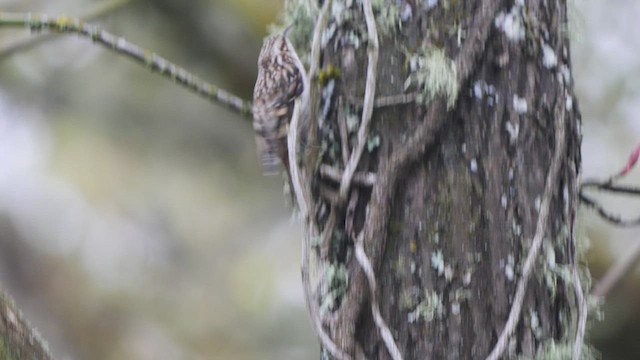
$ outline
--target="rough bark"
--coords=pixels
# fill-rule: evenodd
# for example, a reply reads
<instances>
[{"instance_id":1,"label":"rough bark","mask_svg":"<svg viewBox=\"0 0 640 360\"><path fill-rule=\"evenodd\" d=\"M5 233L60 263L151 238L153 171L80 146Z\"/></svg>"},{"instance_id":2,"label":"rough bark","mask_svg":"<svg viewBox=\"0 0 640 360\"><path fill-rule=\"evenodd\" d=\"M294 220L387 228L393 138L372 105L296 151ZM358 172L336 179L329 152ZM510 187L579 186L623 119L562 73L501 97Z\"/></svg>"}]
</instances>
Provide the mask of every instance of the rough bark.
<instances>
[{"instance_id":1,"label":"rough bark","mask_svg":"<svg viewBox=\"0 0 640 360\"><path fill-rule=\"evenodd\" d=\"M47 345L38 334L26 321L19 310L12 301L2 292L0 292L0 359L12 360L15 359L28 359L47 360L52 358Z\"/></svg>"},{"instance_id":2,"label":"rough bark","mask_svg":"<svg viewBox=\"0 0 640 360\"><path fill-rule=\"evenodd\" d=\"M416 92L418 101L375 108L368 151L360 162L358 171L376 173L374 187L352 186L347 203L336 199L337 186L325 179L315 178L315 217L321 234L316 250L323 273L316 299L321 306L323 323L330 338L350 357L384 360L390 356L372 316L368 283L354 255L354 240L360 235L377 276L379 306L404 359L483 359L490 353L505 325L523 265L535 233L541 203L556 144L555 120L563 118L565 145L558 179L553 188L543 246L529 282L520 319L506 356L571 358L578 311L571 274L576 258L574 223L580 154L579 113L573 93L565 1L441 1L429 8L424 1L387 0L374 7L380 35L377 99ZM354 130L347 130L348 141L344 142L345 126L359 119L366 75L367 43L361 1L335 0L334 5L345 9L331 12L321 63L322 109L329 110L320 115L317 147L321 147L321 163L344 169L345 155L355 144ZM405 79L424 70L436 51L442 51L455 67L456 93L449 92L433 79L405 88ZM427 59L422 65L411 64L412 60Z\"/></svg>"}]
</instances>

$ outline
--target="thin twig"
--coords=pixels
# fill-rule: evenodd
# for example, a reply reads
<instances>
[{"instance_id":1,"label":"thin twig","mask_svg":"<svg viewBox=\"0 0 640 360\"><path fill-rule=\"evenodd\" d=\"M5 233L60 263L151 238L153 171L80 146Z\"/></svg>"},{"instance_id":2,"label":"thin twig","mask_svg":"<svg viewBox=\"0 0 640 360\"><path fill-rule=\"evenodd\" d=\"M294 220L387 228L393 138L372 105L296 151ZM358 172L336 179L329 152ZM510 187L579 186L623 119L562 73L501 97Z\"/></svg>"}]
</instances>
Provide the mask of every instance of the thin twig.
<instances>
[{"instance_id":1,"label":"thin twig","mask_svg":"<svg viewBox=\"0 0 640 360\"><path fill-rule=\"evenodd\" d=\"M599 216L617 226L623 227L627 227L636 226L640 225L640 218L632 219L622 219L619 215L613 214L607 211L603 206L584 194L583 192L579 192L579 197L580 201L588 207L593 209L597 212Z\"/></svg>"},{"instance_id":2,"label":"thin twig","mask_svg":"<svg viewBox=\"0 0 640 360\"><path fill-rule=\"evenodd\" d=\"M593 187L593 188L614 193L619 193L637 196L640 196L640 188L631 186L619 185L614 185L609 182L602 182L595 180L587 180L582 183L581 186L582 189L589 188Z\"/></svg>"},{"instance_id":3,"label":"thin twig","mask_svg":"<svg viewBox=\"0 0 640 360\"><path fill-rule=\"evenodd\" d=\"M368 281L371 301L371 309L374 321L378 329L388 351L393 360L401 360L402 356L396 344L392 334L381 314L379 308L377 292L377 284L374 271L370 261L365 252L363 244L363 237L361 232L356 239L355 244L355 256Z\"/></svg>"},{"instance_id":4,"label":"thin twig","mask_svg":"<svg viewBox=\"0 0 640 360\"><path fill-rule=\"evenodd\" d=\"M631 250L625 253L627 254L620 259L612 266L608 270L604 276L593 288L590 295L597 297L606 297L613 288L617 284L632 270L634 265L640 260L640 242L637 242Z\"/></svg>"},{"instance_id":5,"label":"thin twig","mask_svg":"<svg viewBox=\"0 0 640 360\"><path fill-rule=\"evenodd\" d=\"M342 98L338 98L338 102L337 119L339 131L341 142L341 151L343 166L347 164L350 156L349 141L349 136L347 127L346 122L346 117L344 113L344 107L343 103Z\"/></svg>"},{"instance_id":6,"label":"thin twig","mask_svg":"<svg viewBox=\"0 0 640 360\"><path fill-rule=\"evenodd\" d=\"M343 173L341 170L326 164L322 164L320 167L320 176L322 177L339 183L343 177ZM376 177L375 173L365 172L356 172L353 176L353 183L355 184L369 187L375 185Z\"/></svg>"},{"instance_id":7,"label":"thin twig","mask_svg":"<svg viewBox=\"0 0 640 360\"><path fill-rule=\"evenodd\" d=\"M369 36L367 74L363 106L362 119L358 132L357 143L345 168L340 186L340 199L344 201L352 184L352 180L365 146L369 132L369 125L373 114L377 76L378 50L378 37L376 24L372 8L371 0L363 0L363 8L367 30ZM355 246L355 256L367 279L369 287L371 307L373 317L382 339L391 357L395 360L401 360L402 356L390 330L380 313L379 306L375 273L370 261L365 252L363 242L363 231L356 237Z\"/></svg>"},{"instance_id":8,"label":"thin twig","mask_svg":"<svg viewBox=\"0 0 640 360\"><path fill-rule=\"evenodd\" d=\"M340 198L345 201L352 182L352 178L358 165L366 144L369 133L369 126L373 111L377 77L378 52L379 43L377 29L372 9L370 0L364 0L363 5L368 36L368 57L367 72L361 124L357 136L357 141L348 163L346 164L342 180L340 184Z\"/></svg>"},{"instance_id":9,"label":"thin twig","mask_svg":"<svg viewBox=\"0 0 640 360\"><path fill-rule=\"evenodd\" d=\"M578 305L578 318L574 346L573 356L572 360L580 360L583 348L586 325L588 314L587 303L580 279L577 250L577 244L575 224L577 209L576 200L579 204L578 170L575 163L568 164L569 176L568 182L572 184L571 190L570 205L565 207L565 215L570 222L570 252L571 250L570 262L572 266L574 291L577 305Z\"/></svg>"},{"instance_id":10,"label":"thin twig","mask_svg":"<svg viewBox=\"0 0 640 360\"><path fill-rule=\"evenodd\" d=\"M381 108L400 105L404 105L411 104L415 102L418 96L418 92L414 92L410 93L405 93L394 95L384 96L380 96L374 100L374 108ZM357 107L362 108L364 102L358 98L347 96L348 102L352 105Z\"/></svg>"},{"instance_id":11,"label":"thin twig","mask_svg":"<svg viewBox=\"0 0 640 360\"><path fill-rule=\"evenodd\" d=\"M0 61L4 60L8 57L27 50L44 43L56 37L56 35L52 33L38 35L37 37L32 35L19 38L0 49ZM122 9L136 1L137 0L112 0L114 1L102 2L92 8L80 16L80 18L86 21L92 21L98 19Z\"/></svg>"},{"instance_id":12,"label":"thin twig","mask_svg":"<svg viewBox=\"0 0 640 360\"><path fill-rule=\"evenodd\" d=\"M565 135L565 113L563 108L555 113L556 120L555 131L556 139L554 153L547 176L544 194L540 208L535 234L533 240L523 267L523 273L518 283L517 288L507 322L495 346L492 351L486 359L489 360L498 360L506 348L510 338L514 331L520 319L520 315L524 300L529 279L542 244L547 226L550 206L553 197L554 191L558 186L557 180L563 157L566 142Z\"/></svg>"},{"instance_id":13,"label":"thin twig","mask_svg":"<svg viewBox=\"0 0 640 360\"><path fill-rule=\"evenodd\" d=\"M144 49L139 46L106 31L97 26L86 23L79 19L65 16L54 17L46 15L39 15L28 13L16 13L0 12L0 27L26 27L35 32L43 30L48 30L54 33L67 34L77 34L87 38L109 50L128 58L139 64L143 65L153 72L157 72L167 78L215 103L219 104L246 117L251 117L251 103L200 79L185 69L172 63L155 53Z\"/></svg>"},{"instance_id":14,"label":"thin twig","mask_svg":"<svg viewBox=\"0 0 640 360\"><path fill-rule=\"evenodd\" d=\"M302 179L303 173L298 167L297 158L294 168L298 171L296 175L299 187L296 191L301 193L301 197L305 198L305 212L301 214L305 223L305 231L302 252L301 274L306 304L316 333L320 340L322 347L328 351L332 357L341 360L349 360L352 358L340 349L324 330L318 303L314 297L309 275L310 270L311 242L311 237L318 235L318 227L313 217L308 212L314 206L308 185L302 188L302 184L310 185ZM332 0L326 0L322 7L315 25L311 51L310 66L307 78L307 85L297 105L298 111L297 117L306 116L305 121L309 122L310 133L315 129L314 103L317 92L317 73L319 68L321 36L327 24ZM294 148L297 139L289 137L290 155L292 144ZM309 133L309 140L311 146L315 140L315 134ZM315 164L306 157L305 164ZM307 176L313 173L307 171Z\"/></svg>"},{"instance_id":15,"label":"thin twig","mask_svg":"<svg viewBox=\"0 0 640 360\"><path fill-rule=\"evenodd\" d=\"M586 329L587 315L588 315L586 299L585 300L584 292L582 288L577 265L577 261L575 261L573 265L573 279L577 303L578 305L578 322L576 330L576 336L575 340L572 360L580 360L584 341L584 337ZM573 241L575 245L575 236Z\"/></svg>"}]
</instances>

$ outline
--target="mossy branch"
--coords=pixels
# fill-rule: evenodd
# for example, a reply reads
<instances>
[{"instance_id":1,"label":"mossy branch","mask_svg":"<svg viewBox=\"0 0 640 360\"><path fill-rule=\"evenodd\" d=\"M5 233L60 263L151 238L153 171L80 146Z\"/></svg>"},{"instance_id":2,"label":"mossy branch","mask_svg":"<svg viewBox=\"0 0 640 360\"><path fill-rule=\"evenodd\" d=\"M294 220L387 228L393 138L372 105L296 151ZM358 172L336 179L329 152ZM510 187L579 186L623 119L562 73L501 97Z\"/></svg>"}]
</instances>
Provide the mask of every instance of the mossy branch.
<instances>
[{"instance_id":1,"label":"mossy branch","mask_svg":"<svg viewBox=\"0 0 640 360\"><path fill-rule=\"evenodd\" d=\"M202 80L185 69L174 64L157 54L130 42L123 38L112 34L95 25L88 24L77 18L62 16L54 17L42 14L0 12L0 27L25 27L34 32L46 30L60 34L76 34L90 39L94 42L147 68L167 78L213 102L223 106L245 117L251 117L251 103L239 97Z\"/></svg>"}]
</instances>

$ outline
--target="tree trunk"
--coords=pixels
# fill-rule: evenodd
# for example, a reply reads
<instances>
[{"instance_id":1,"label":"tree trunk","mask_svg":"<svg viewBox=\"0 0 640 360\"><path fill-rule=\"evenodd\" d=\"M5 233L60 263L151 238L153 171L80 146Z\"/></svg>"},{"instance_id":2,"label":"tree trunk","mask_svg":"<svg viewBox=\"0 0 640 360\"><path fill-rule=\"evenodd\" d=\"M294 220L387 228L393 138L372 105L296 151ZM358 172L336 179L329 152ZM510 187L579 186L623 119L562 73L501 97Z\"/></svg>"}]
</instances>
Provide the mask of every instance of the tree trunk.
<instances>
[{"instance_id":1,"label":"tree trunk","mask_svg":"<svg viewBox=\"0 0 640 360\"><path fill-rule=\"evenodd\" d=\"M577 204L577 179L580 162L580 119L572 84L565 1L442 1L374 0L373 7L380 41L375 106L366 149L358 167L358 173L375 172L375 183L369 187L354 181L346 201L340 201L338 185L317 174L313 183L315 205L311 212L322 235L315 248L322 269L316 297L324 330L339 351L332 351L323 340L324 352L333 356L375 359L391 358L389 344L383 340L384 328L374 321L375 301L403 359L485 359L494 348L507 322L519 282L527 285L516 329L508 342L505 357L571 358L579 315L579 283L574 276L576 259L574 221ZM318 138L321 164L343 170L356 144L366 79L368 35L361 1L334 0L324 35L319 84L322 89ZM378 289L372 297L370 284L354 252L359 236L376 275ZM523 268L536 236L544 239L530 278L525 279ZM288 10L297 9L309 2L302 0Z\"/></svg>"}]
</instances>

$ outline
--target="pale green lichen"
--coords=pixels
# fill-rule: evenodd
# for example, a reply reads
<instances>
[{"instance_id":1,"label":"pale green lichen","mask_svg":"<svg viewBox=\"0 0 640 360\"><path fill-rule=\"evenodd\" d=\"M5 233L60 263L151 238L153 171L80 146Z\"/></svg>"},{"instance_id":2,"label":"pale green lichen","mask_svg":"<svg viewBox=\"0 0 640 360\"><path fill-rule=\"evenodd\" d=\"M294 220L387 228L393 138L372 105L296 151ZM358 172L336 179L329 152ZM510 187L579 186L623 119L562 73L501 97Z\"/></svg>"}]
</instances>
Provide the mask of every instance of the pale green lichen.
<instances>
[{"instance_id":1,"label":"pale green lichen","mask_svg":"<svg viewBox=\"0 0 640 360\"><path fill-rule=\"evenodd\" d=\"M367 141L367 151L370 153L380 146L380 142L381 140L379 135L374 135L376 136L369 137Z\"/></svg>"},{"instance_id":2,"label":"pale green lichen","mask_svg":"<svg viewBox=\"0 0 640 360\"><path fill-rule=\"evenodd\" d=\"M444 274L445 266L442 250L437 250L431 254L431 267L438 272L438 276Z\"/></svg>"},{"instance_id":3,"label":"pale green lichen","mask_svg":"<svg viewBox=\"0 0 640 360\"><path fill-rule=\"evenodd\" d=\"M550 340L543 343L543 344L537 351L534 357L517 356L516 360L547 360L570 359L572 358L574 345L573 341L562 341ZM581 360L594 360L599 358L594 349L586 345L583 345Z\"/></svg>"},{"instance_id":4,"label":"pale green lichen","mask_svg":"<svg viewBox=\"0 0 640 360\"><path fill-rule=\"evenodd\" d=\"M426 50L408 56L412 74L405 83L405 88L413 84L417 85L418 89L422 94L421 99L425 102L429 102L439 95L445 96L447 103L447 107L450 108L455 104L459 91L456 68L454 62L446 56L443 50L438 48Z\"/></svg>"},{"instance_id":5,"label":"pale green lichen","mask_svg":"<svg viewBox=\"0 0 640 360\"><path fill-rule=\"evenodd\" d=\"M287 27L291 26L286 35L296 49L298 54L303 62L307 62L310 48L315 21L311 14L312 12L309 2L302 0L286 0L285 7L281 25L274 24L269 28L270 33L274 33L282 31Z\"/></svg>"},{"instance_id":6,"label":"pale green lichen","mask_svg":"<svg viewBox=\"0 0 640 360\"><path fill-rule=\"evenodd\" d=\"M395 4L391 2L386 2L383 0L372 0L372 8L374 12L378 32L383 35L391 34L400 24L400 19L398 10Z\"/></svg>"},{"instance_id":7,"label":"pale green lichen","mask_svg":"<svg viewBox=\"0 0 640 360\"><path fill-rule=\"evenodd\" d=\"M336 301L345 294L348 284L348 271L344 265L345 264L329 264L324 267L325 271L323 278L323 289L324 295L320 309L321 313L334 309L336 305Z\"/></svg>"},{"instance_id":8,"label":"pale green lichen","mask_svg":"<svg viewBox=\"0 0 640 360\"><path fill-rule=\"evenodd\" d=\"M414 323L421 320L428 322L432 321L436 316L441 317L443 313L443 308L442 299L441 295L434 291L432 291L425 294L425 299L418 304L413 311L408 314L408 319L409 323Z\"/></svg>"}]
</instances>

